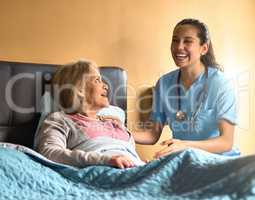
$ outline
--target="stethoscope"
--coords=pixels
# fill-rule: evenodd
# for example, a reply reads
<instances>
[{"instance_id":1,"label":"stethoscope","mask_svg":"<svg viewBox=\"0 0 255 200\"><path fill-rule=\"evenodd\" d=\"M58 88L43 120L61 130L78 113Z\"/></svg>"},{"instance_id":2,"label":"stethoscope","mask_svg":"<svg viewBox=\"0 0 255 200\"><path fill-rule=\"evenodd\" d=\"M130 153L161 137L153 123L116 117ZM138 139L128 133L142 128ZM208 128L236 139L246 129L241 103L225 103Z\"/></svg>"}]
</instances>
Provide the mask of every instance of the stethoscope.
<instances>
[{"instance_id":1,"label":"stethoscope","mask_svg":"<svg viewBox=\"0 0 255 200\"><path fill-rule=\"evenodd\" d=\"M195 121L196 117L199 112L199 111L201 108L202 104L206 97L208 88L208 70L206 66L205 68L205 74L206 80L202 90L198 96L199 97L198 102L198 103L195 110L192 114L191 119L191 121ZM178 109L175 115L176 120L179 121L183 121L187 119L187 113L183 111L182 112L181 103L180 93L181 85L180 87L181 70L179 70L177 80L177 93Z\"/></svg>"}]
</instances>

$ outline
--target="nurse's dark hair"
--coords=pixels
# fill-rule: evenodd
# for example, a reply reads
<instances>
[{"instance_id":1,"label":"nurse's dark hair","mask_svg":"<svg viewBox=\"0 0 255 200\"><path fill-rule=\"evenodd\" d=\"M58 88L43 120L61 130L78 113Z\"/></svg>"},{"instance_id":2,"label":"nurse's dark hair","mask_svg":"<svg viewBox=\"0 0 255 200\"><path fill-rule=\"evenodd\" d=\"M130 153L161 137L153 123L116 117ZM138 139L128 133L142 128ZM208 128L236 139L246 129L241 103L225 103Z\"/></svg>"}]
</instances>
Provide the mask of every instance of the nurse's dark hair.
<instances>
[{"instance_id":1,"label":"nurse's dark hair","mask_svg":"<svg viewBox=\"0 0 255 200\"><path fill-rule=\"evenodd\" d=\"M195 27L198 31L198 35L197 35L200 40L200 45L203 45L204 43L208 43L209 48L206 54L201 56L201 61L206 67L210 67L219 69L219 70L223 71L223 69L216 61L212 44L208 28L206 24L196 19L188 18L186 18L177 23L174 29L175 30L178 26L185 25L190 25Z\"/></svg>"}]
</instances>

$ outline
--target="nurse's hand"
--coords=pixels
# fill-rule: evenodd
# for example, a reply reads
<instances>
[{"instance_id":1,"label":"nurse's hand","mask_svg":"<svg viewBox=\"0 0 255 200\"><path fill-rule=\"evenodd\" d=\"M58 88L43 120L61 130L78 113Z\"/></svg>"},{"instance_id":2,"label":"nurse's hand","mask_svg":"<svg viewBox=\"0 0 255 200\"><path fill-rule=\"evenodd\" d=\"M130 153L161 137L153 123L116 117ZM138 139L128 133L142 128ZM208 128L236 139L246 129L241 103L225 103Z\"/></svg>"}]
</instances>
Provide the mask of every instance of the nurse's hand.
<instances>
[{"instance_id":1,"label":"nurse's hand","mask_svg":"<svg viewBox=\"0 0 255 200\"><path fill-rule=\"evenodd\" d=\"M160 144L165 147L159 151L155 153L154 158L158 159L159 158L163 156L165 156L177 151L180 151L185 149L189 147L188 146L187 144L184 140L174 139L170 139L165 141L164 141Z\"/></svg>"}]
</instances>

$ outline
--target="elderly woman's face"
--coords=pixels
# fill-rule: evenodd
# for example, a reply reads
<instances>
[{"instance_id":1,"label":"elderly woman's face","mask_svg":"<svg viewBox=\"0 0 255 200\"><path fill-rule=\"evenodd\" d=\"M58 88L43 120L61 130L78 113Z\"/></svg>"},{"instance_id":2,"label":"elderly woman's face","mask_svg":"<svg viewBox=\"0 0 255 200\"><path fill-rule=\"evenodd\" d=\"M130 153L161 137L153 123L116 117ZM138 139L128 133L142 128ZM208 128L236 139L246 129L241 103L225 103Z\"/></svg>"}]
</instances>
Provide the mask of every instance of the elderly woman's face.
<instances>
[{"instance_id":1,"label":"elderly woman's face","mask_svg":"<svg viewBox=\"0 0 255 200\"><path fill-rule=\"evenodd\" d=\"M102 81L100 74L96 68L94 69L92 69L92 71L86 79L85 89L86 101L92 108L93 109L97 110L107 106L109 105L108 96L108 88L106 84Z\"/></svg>"}]
</instances>

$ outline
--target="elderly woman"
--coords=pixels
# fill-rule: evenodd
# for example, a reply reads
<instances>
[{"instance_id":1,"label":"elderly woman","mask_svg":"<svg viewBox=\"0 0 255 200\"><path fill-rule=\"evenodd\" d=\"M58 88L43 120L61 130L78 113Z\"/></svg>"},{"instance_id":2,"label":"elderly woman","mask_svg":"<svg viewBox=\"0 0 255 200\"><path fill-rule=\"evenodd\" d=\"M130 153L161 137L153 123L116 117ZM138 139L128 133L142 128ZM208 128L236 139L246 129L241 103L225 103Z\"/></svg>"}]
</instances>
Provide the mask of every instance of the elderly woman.
<instances>
[{"instance_id":1,"label":"elderly woman","mask_svg":"<svg viewBox=\"0 0 255 200\"><path fill-rule=\"evenodd\" d=\"M43 123L35 139L35 146L36 150L49 159L53 161L78 167L83 167L89 165L108 165L120 168L126 168L145 164L140 159L135 150L135 145L133 137L123 128L115 125L113 120L104 120L96 114L101 109L107 107L109 104L107 96L108 90L107 86L103 83L101 77L95 64L87 61L79 61L79 62L61 67L57 71L53 79L54 97L55 104L57 102L61 111L50 114Z\"/></svg>"}]
</instances>

